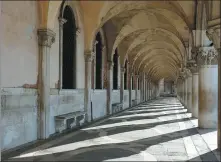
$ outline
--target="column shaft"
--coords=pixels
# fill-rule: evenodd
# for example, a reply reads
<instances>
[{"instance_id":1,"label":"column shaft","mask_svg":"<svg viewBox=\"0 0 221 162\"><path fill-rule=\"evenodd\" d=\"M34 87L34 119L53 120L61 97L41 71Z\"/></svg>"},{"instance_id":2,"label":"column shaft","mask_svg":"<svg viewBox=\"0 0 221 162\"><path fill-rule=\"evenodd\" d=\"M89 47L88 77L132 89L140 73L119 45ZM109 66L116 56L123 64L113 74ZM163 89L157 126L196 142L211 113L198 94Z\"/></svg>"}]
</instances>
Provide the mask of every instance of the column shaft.
<instances>
[{"instance_id":1,"label":"column shaft","mask_svg":"<svg viewBox=\"0 0 221 162\"><path fill-rule=\"evenodd\" d=\"M92 51L86 51L85 54L85 87L84 94L85 92L84 97L84 109L86 113L86 122L90 122L92 120L91 99L91 87L92 89L91 85L92 79L91 81L92 69L92 63L93 55L94 55Z\"/></svg>"},{"instance_id":2,"label":"column shaft","mask_svg":"<svg viewBox=\"0 0 221 162\"><path fill-rule=\"evenodd\" d=\"M189 75L187 79L187 87L188 85L187 90L187 107L189 112L192 113L192 75Z\"/></svg>"},{"instance_id":3,"label":"column shaft","mask_svg":"<svg viewBox=\"0 0 221 162\"><path fill-rule=\"evenodd\" d=\"M55 38L55 34L52 30L48 29L39 29L38 32L39 53L39 73L38 78L39 84L38 82L39 99L38 118L38 138L41 139L46 139L50 134L49 130L50 130L50 81L50 49L53 42L54 44Z\"/></svg>"},{"instance_id":4,"label":"column shaft","mask_svg":"<svg viewBox=\"0 0 221 162\"><path fill-rule=\"evenodd\" d=\"M198 107L199 91L199 82L198 77L199 79L199 74L197 73L193 73L192 78L192 113L193 117L194 117L198 118Z\"/></svg>"},{"instance_id":5,"label":"column shaft","mask_svg":"<svg viewBox=\"0 0 221 162\"><path fill-rule=\"evenodd\" d=\"M120 93L120 103L123 104L124 102L124 77L125 69L123 66L121 69L121 78L120 82L121 80Z\"/></svg>"},{"instance_id":6,"label":"column shaft","mask_svg":"<svg viewBox=\"0 0 221 162\"><path fill-rule=\"evenodd\" d=\"M113 82L113 62L109 60L108 63L107 78L107 113L108 115L112 114L112 98Z\"/></svg>"}]
</instances>

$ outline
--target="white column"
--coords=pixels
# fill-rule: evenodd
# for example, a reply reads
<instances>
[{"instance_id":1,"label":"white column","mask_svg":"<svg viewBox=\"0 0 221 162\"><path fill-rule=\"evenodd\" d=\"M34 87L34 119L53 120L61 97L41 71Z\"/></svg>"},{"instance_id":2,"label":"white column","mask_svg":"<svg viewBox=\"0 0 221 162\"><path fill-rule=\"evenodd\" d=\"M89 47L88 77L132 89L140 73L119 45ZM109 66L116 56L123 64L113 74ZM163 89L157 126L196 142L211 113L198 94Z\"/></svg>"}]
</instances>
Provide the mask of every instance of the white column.
<instances>
[{"instance_id":1,"label":"white column","mask_svg":"<svg viewBox=\"0 0 221 162\"><path fill-rule=\"evenodd\" d=\"M113 62L109 60L107 64L108 64L107 77L107 113L108 115L112 114L112 98L113 82Z\"/></svg>"},{"instance_id":2,"label":"white column","mask_svg":"<svg viewBox=\"0 0 221 162\"><path fill-rule=\"evenodd\" d=\"M39 54L39 60L38 58L39 64L39 73L38 77L39 83L39 102L40 104L38 108L38 138L41 139L46 139L50 134L49 135L50 125L50 49L55 40L55 34L52 30L48 29L38 29L37 34L38 34Z\"/></svg>"},{"instance_id":3,"label":"white column","mask_svg":"<svg viewBox=\"0 0 221 162\"><path fill-rule=\"evenodd\" d=\"M135 78L135 99L137 105L138 103L138 77L139 77L136 73Z\"/></svg>"},{"instance_id":4,"label":"white column","mask_svg":"<svg viewBox=\"0 0 221 162\"><path fill-rule=\"evenodd\" d=\"M123 67L121 67L121 73L120 71L121 76L120 74L121 77L120 82L121 80L120 91L120 103L123 104L124 102L124 78L125 68Z\"/></svg>"},{"instance_id":5,"label":"white column","mask_svg":"<svg viewBox=\"0 0 221 162\"><path fill-rule=\"evenodd\" d=\"M218 107L218 73L217 56L218 54L216 50L210 47L200 47L199 50L198 55L197 62L199 66L199 118L199 127L202 128L217 128L218 120L217 121Z\"/></svg>"},{"instance_id":6,"label":"white column","mask_svg":"<svg viewBox=\"0 0 221 162\"><path fill-rule=\"evenodd\" d=\"M187 79L187 108L190 113L194 112L192 110L192 75L193 74L189 73Z\"/></svg>"},{"instance_id":7,"label":"white column","mask_svg":"<svg viewBox=\"0 0 221 162\"><path fill-rule=\"evenodd\" d=\"M129 67L129 75L128 79L129 79L128 85L129 87L128 86L129 92L129 107L132 107L132 79L133 73L131 67ZM131 66L131 65L130 64L130 66Z\"/></svg>"},{"instance_id":8,"label":"white column","mask_svg":"<svg viewBox=\"0 0 221 162\"><path fill-rule=\"evenodd\" d=\"M62 88L63 82L63 74L62 76L63 72L63 24L67 22L67 20L64 20L66 19L60 17L59 20L59 87L60 91L63 87Z\"/></svg>"},{"instance_id":9,"label":"white column","mask_svg":"<svg viewBox=\"0 0 221 162\"><path fill-rule=\"evenodd\" d=\"M194 72L192 75L192 113L193 117L199 118L198 117L198 112L199 106L198 108L199 93L199 74L198 72Z\"/></svg>"},{"instance_id":10,"label":"white column","mask_svg":"<svg viewBox=\"0 0 221 162\"><path fill-rule=\"evenodd\" d=\"M214 45L215 49L216 48L218 55L218 125L217 138L218 148L220 152L221 150L221 139L220 135L221 127L221 109L221 55L220 57L221 53L220 46L221 42L220 33L220 23L219 20L217 25L213 24L213 26L208 28L210 29L208 30L207 31L207 35L210 40L213 41Z\"/></svg>"},{"instance_id":11,"label":"white column","mask_svg":"<svg viewBox=\"0 0 221 162\"><path fill-rule=\"evenodd\" d=\"M85 92L84 97L84 109L86 113L86 122L90 122L92 119L91 101L91 83L92 79L91 81L92 69L91 70L92 66L92 61L94 53L91 51L86 51L84 57L85 55L85 89L84 94Z\"/></svg>"}]
</instances>

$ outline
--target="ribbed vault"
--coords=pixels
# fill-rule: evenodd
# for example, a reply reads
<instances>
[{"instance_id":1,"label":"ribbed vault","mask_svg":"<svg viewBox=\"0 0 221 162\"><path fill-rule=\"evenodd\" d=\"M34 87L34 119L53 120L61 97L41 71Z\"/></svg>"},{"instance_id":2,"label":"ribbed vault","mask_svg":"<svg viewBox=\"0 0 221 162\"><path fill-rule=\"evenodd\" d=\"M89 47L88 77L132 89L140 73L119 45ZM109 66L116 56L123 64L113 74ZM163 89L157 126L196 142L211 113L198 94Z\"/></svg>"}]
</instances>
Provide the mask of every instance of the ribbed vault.
<instances>
[{"instance_id":1,"label":"ribbed vault","mask_svg":"<svg viewBox=\"0 0 221 162\"><path fill-rule=\"evenodd\" d=\"M153 2L141 2L137 3L131 2L120 2L110 3L109 10L106 15L102 17L102 21L107 23L114 24L116 34L113 42L110 46L112 55L117 47L120 55L120 61L123 66L127 59L132 67L132 68L135 73L144 73L154 82L158 82L161 78L165 78L168 80L176 80L180 68L187 54L185 47L185 43L190 37L189 31L190 23L181 8L180 8L172 2Z\"/></svg>"}]
</instances>

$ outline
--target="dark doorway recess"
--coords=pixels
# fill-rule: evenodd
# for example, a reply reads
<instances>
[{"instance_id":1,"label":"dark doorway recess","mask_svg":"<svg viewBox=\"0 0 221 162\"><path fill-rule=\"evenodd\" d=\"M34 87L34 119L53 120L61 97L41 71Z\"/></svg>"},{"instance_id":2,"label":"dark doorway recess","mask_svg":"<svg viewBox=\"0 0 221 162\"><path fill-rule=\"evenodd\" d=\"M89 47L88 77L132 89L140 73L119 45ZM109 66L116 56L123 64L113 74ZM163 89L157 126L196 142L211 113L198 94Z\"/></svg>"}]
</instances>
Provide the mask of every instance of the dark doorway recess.
<instances>
[{"instance_id":1,"label":"dark doorway recess","mask_svg":"<svg viewBox=\"0 0 221 162\"><path fill-rule=\"evenodd\" d=\"M125 67L124 80L124 89L127 89L127 67L128 61L125 62Z\"/></svg>"},{"instance_id":2,"label":"dark doorway recess","mask_svg":"<svg viewBox=\"0 0 221 162\"><path fill-rule=\"evenodd\" d=\"M64 10L63 17L63 18L67 20L67 21L63 26L63 56L62 81L62 88L65 89L75 89L76 87L76 27L74 15L72 9L68 6L66 6Z\"/></svg>"},{"instance_id":3,"label":"dark doorway recess","mask_svg":"<svg viewBox=\"0 0 221 162\"><path fill-rule=\"evenodd\" d=\"M116 48L115 53L113 57L114 66L113 67L113 89L116 89L114 90L118 89L118 56L119 58L118 53Z\"/></svg>"},{"instance_id":4,"label":"dark doorway recess","mask_svg":"<svg viewBox=\"0 0 221 162\"><path fill-rule=\"evenodd\" d=\"M97 43L96 46L96 89L102 89L102 41L100 33L97 33L96 38Z\"/></svg>"}]
</instances>

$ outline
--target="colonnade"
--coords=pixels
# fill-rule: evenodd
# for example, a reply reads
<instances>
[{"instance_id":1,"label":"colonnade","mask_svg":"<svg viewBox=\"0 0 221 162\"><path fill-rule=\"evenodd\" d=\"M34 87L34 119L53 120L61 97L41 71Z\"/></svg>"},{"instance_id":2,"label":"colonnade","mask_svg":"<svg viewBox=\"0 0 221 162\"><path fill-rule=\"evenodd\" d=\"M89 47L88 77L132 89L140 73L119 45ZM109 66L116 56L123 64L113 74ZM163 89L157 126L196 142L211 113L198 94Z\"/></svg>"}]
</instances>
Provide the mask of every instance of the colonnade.
<instances>
[{"instance_id":1,"label":"colonnade","mask_svg":"<svg viewBox=\"0 0 221 162\"><path fill-rule=\"evenodd\" d=\"M220 148L220 128L219 124L220 118L218 111L220 111L220 106L218 106L219 101L218 98L218 90L221 91L218 87L218 77L220 77L220 70L218 73L218 65L219 61L218 57L221 51L217 49L215 45L215 49L212 45L211 47L200 47L194 48L192 55L197 57L193 57L193 59L187 62L187 67L183 68L177 80L177 94L178 98L187 110L191 113L193 117L198 118L198 124L199 128L218 128L218 148Z\"/></svg>"}]
</instances>

